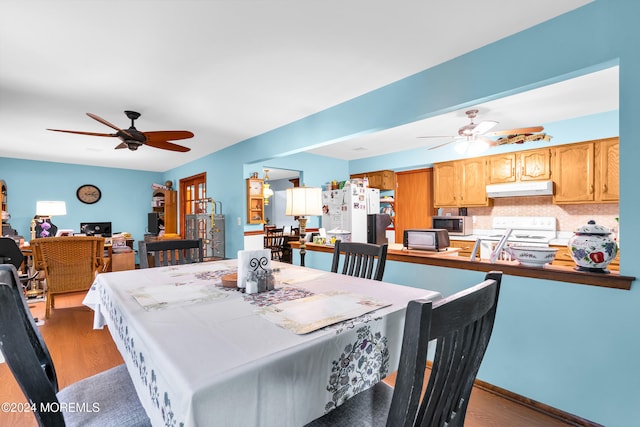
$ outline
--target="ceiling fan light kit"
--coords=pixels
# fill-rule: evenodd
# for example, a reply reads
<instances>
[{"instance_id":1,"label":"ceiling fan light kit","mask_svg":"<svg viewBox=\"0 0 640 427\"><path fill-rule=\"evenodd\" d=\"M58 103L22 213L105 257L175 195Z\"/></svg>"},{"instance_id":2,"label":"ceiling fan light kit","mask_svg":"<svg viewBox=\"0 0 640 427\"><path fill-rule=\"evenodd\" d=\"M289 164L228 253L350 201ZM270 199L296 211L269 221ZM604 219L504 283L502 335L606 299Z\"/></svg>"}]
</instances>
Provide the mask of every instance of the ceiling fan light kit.
<instances>
[{"instance_id":1,"label":"ceiling fan light kit","mask_svg":"<svg viewBox=\"0 0 640 427\"><path fill-rule=\"evenodd\" d=\"M85 113L90 117L99 122L115 130L116 133L111 134L88 132L66 130L54 129L46 129L52 131L85 135L109 137L118 137L122 142L114 148L119 149L127 148L132 151L136 151L140 146L145 145L161 149L179 152L187 152L191 149L168 141L186 139L194 137L193 132L181 130L177 131L158 131L142 132L137 130L134 124L135 120L140 117L140 113L134 111L126 110L124 112L131 121L131 126L127 129L122 129L100 117L91 113Z\"/></svg>"},{"instance_id":2,"label":"ceiling fan light kit","mask_svg":"<svg viewBox=\"0 0 640 427\"><path fill-rule=\"evenodd\" d=\"M452 140L429 148L429 150L435 149L452 143L464 138L455 148L456 152L467 154L479 154L485 151L491 146L513 143L520 143L541 140L550 140L550 136L543 134L534 134L545 129L541 126L524 128L520 128L489 132L488 131L497 125L497 121L486 120L476 124L474 120L479 112L476 108L465 112L471 123L463 126L458 129L458 136L451 136ZM507 135L507 137L494 140L487 137L499 136L501 135ZM422 136L421 138L442 138L438 136Z\"/></svg>"}]
</instances>

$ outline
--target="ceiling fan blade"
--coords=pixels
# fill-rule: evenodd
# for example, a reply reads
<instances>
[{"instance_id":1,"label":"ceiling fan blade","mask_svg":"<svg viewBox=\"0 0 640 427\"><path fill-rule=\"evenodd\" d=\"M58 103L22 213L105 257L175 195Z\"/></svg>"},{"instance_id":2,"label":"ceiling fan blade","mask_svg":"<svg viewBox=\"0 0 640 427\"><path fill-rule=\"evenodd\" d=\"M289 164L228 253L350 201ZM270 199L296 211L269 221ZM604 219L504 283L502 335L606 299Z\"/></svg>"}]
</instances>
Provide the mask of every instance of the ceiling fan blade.
<instances>
[{"instance_id":1,"label":"ceiling fan blade","mask_svg":"<svg viewBox=\"0 0 640 427\"><path fill-rule=\"evenodd\" d=\"M147 144L151 141L152 142L159 142L175 140L188 139L194 137L193 132L180 130L181 131L159 131L141 132L145 135Z\"/></svg>"},{"instance_id":2,"label":"ceiling fan blade","mask_svg":"<svg viewBox=\"0 0 640 427\"><path fill-rule=\"evenodd\" d=\"M418 136L415 138L454 138L457 136L449 135L446 135L442 136Z\"/></svg>"},{"instance_id":3,"label":"ceiling fan blade","mask_svg":"<svg viewBox=\"0 0 640 427\"><path fill-rule=\"evenodd\" d=\"M154 140L146 140L145 144L156 148L174 151L181 152L186 152L190 151L190 148L186 147L166 141Z\"/></svg>"},{"instance_id":4,"label":"ceiling fan blade","mask_svg":"<svg viewBox=\"0 0 640 427\"><path fill-rule=\"evenodd\" d=\"M515 135L518 134L523 134L540 132L544 130L544 127L540 126L533 126L535 127L521 128L511 129L499 131L490 132L483 134L486 136Z\"/></svg>"},{"instance_id":5,"label":"ceiling fan blade","mask_svg":"<svg viewBox=\"0 0 640 427\"><path fill-rule=\"evenodd\" d=\"M445 143L441 144L428 148L428 150L430 150L442 147L449 144L456 142L457 139L454 139Z\"/></svg>"},{"instance_id":6,"label":"ceiling fan blade","mask_svg":"<svg viewBox=\"0 0 640 427\"><path fill-rule=\"evenodd\" d=\"M116 126L102 118L92 113L86 113L88 116L101 123L113 129L123 133L124 134L131 138L134 138L130 133Z\"/></svg>"},{"instance_id":7,"label":"ceiling fan blade","mask_svg":"<svg viewBox=\"0 0 640 427\"><path fill-rule=\"evenodd\" d=\"M48 129L46 130L52 131L69 133L94 136L113 137L117 137L118 135L116 134L112 134L98 133L90 132L76 131L68 130L52 129Z\"/></svg>"}]
</instances>

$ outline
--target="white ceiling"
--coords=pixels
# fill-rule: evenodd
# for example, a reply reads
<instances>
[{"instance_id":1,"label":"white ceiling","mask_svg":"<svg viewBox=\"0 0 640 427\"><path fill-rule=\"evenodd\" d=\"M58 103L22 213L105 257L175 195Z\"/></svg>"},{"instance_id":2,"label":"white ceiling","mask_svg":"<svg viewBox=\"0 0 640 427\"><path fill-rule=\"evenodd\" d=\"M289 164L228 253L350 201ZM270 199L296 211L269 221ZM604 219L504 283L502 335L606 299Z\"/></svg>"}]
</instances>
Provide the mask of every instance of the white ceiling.
<instances>
[{"instance_id":1,"label":"white ceiling","mask_svg":"<svg viewBox=\"0 0 640 427\"><path fill-rule=\"evenodd\" d=\"M0 156L157 171L164 171L324 109L443 62L590 2L587 0L539 0L527 3L510 0L459 1L389 0L102 0L85 1L63 0L1 0L0 9ZM579 115L612 109L594 100L598 99L617 104L617 91L608 90L614 84L617 89L617 72L613 84L606 76L571 87L564 84L563 107L555 109L559 102L555 91L541 91L479 106L482 118L500 121L498 129L534 125L559 120L559 113ZM462 111L322 148L321 155L352 159L387 153L391 136L395 151L435 141L415 138L420 135L451 135L467 121ZM112 130L84 115L89 111L123 128L130 126L123 110L134 110L143 114L136 124L138 130L192 130L195 138L179 142L192 148L188 154L143 147L136 152L114 149L119 139L53 133L44 129L53 128L108 133ZM601 97L583 100L584 84Z\"/></svg>"}]
</instances>

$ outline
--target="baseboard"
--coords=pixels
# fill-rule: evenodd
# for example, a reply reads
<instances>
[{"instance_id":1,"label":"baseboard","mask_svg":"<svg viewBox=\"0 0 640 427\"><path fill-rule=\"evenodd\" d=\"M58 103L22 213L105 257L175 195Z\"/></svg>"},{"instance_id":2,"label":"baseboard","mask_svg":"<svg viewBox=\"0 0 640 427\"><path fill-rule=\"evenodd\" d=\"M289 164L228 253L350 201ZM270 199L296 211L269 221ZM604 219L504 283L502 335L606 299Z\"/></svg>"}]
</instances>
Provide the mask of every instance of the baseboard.
<instances>
[{"instance_id":1,"label":"baseboard","mask_svg":"<svg viewBox=\"0 0 640 427\"><path fill-rule=\"evenodd\" d=\"M603 425L587 420L569 413L539 402L488 383L481 380L475 379L474 386L503 398L514 402L559 420L573 426L586 427L603 427Z\"/></svg>"}]
</instances>

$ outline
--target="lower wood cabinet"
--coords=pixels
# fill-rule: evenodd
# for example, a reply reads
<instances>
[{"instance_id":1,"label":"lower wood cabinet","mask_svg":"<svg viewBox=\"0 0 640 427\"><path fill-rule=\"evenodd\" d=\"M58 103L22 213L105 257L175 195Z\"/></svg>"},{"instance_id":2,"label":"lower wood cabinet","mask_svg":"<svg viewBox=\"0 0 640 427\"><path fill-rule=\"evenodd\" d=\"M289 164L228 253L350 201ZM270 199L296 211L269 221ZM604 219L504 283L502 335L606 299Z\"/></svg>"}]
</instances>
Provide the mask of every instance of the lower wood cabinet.
<instances>
[{"instance_id":1,"label":"lower wood cabinet","mask_svg":"<svg viewBox=\"0 0 640 427\"><path fill-rule=\"evenodd\" d=\"M450 247L455 248L459 248L458 256L468 258L470 258L472 252L475 245L475 241L457 240L450 240ZM479 250L476 253L476 259L480 257Z\"/></svg>"}]
</instances>

